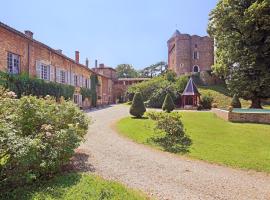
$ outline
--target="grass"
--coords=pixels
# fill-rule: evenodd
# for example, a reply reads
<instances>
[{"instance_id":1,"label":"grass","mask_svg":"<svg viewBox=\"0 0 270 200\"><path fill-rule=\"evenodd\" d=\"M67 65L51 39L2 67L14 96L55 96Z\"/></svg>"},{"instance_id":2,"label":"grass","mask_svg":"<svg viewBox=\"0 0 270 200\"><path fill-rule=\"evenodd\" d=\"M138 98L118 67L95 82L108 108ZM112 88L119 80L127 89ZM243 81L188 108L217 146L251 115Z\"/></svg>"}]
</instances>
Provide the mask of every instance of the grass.
<instances>
[{"instance_id":1,"label":"grass","mask_svg":"<svg viewBox=\"0 0 270 200\"><path fill-rule=\"evenodd\" d=\"M250 169L258 171L270 172L270 125L242 123L234 123L228 122L216 117L212 112L182 112L182 118L185 128L193 143L187 156L197 159L204 160L212 163L216 163L237 168ZM155 135L154 130L155 122L149 119L133 119L128 117L121 120L117 123L117 128L120 133L130 138L136 142L152 146L161 149L163 148L153 143L148 139Z\"/></svg>"},{"instance_id":2,"label":"grass","mask_svg":"<svg viewBox=\"0 0 270 200\"><path fill-rule=\"evenodd\" d=\"M89 175L82 173L68 173L70 174L60 175L48 181L39 183L39 184L31 186L26 186L18 189L12 192L9 192L8 195L0 194L0 199L7 199L34 200L99 200L116 200L123 199L136 200L140 200L147 199L147 197L140 193L127 188L120 184L112 181L106 181L103 179L96 176Z\"/></svg>"},{"instance_id":3,"label":"grass","mask_svg":"<svg viewBox=\"0 0 270 200\"><path fill-rule=\"evenodd\" d=\"M214 85L212 86L201 86L198 88L200 93L203 95L209 94L214 98L214 102L212 103L217 103L218 107L221 108L228 108L228 107L232 100L232 97L229 96L229 92L228 91L224 86L220 85ZM242 99L240 99L241 103L243 108L247 108L250 106L250 102Z\"/></svg>"}]
</instances>

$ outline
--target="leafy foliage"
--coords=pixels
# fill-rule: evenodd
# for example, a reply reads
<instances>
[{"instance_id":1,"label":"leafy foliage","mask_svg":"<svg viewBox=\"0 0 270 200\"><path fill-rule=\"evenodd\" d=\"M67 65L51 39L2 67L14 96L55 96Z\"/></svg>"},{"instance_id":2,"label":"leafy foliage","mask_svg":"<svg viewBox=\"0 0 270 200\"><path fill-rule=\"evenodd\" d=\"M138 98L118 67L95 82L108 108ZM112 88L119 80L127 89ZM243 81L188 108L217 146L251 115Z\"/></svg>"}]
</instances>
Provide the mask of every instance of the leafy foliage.
<instances>
[{"instance_id":1,"label":"leafy foliage","mask_svg":"<svg viewBox=\"0 0 270 200\"><path fill-rule=\"evenodd\" d=\"M175 109L175 106L173 101L170 95L171 94L167 94L163 104L162 107L163 111L165 111L169 113Z\"/></svg>"},{"instance_id":2,"label":"leafy foliage","mask_svg":"<svg viewBox=\"0 0 270 200\"><path fill-rule=\"evenodd\" d=\"M116 69L116 73L118 78L131 78L138 77L138 72L134 69L132 65L126 64L121 64L117 66Z\"/></svg>"},{"instance_id":3,"label":"leafy foliage","mask_svg":"<svg viewBox=\"0 0 270 200\"><path fill-rule=\"evenodd\" d=\"M131 97L137 92L140 92L142 95L143 101L145 101L148 107L161 108L165 99L167 93L168 94L169 93L175 103L180 103L180 95L183 91L187 83L188 79L186 76L182 76L178 78L172 79L171 80L171 76L167 76L165 73L165 75L153 78L151 80L143 82L133 85L132 86L128 88L128 92L127 95Z\"/></svg>"},{"instance_id":4,"label":"leafy foliage","mask_svg":"<svg viewBox=\"0 0 270 200\"><path fill-rule=\"evenodd\" d=\"M156 63L144 68L143 70L139 71L140 78L141 77L152 78L163 74L167 72L168 66L166 62L161 61L161 62Z\"/></svg>"},{"instance_id":5,"label":"leafy foliage","mask_svg":"<svg viewBox=\"0 0 270 200\"><path fill-rule=\"evenodd\" d=\"M270 97L270 37L269 39L270 29L269 23L270 19L270 0L244 0L240 1L236 0L220 0L215 9L211 12L208 30L209 34L215 39L216 49L216 63L214 66L215 72L225 77L232 94L236 94L240 97L252 101L251 108L261 108L261 103L260 99Z\"/></svg>"},{"instance_id":6,"label":"leafy foliage","mask_svg":"<svg viewBox=\"0 0 270 200\"><path fill-rule=\"evenodd\" d=\"M237 95L235 94L233 97L231 104L232 107L235 108L241 108L241 103Z\"/></svg>"},{"instance_id":7,"label":"leafy foliage","mask_svg":"<svg viewBox=\"0 0 270 200\"><path fill-rule=\"evenodd\" d=\"M38 179L51 176L60 169L61 165L69 161L69 158L74 154L74 149L78 147L88 129L88 119L72 102L68 102L61 98L58 104L54 99L48 96L44 99L31 96L25 96L19 99L15 99L15 93L11 92L7 92L0 88L0 178L0 188L4 189L9 186L16 186L31 182Z\"/></svg>"},{"instance_id":8,"label":"leafy foliage","mask_svg":"<svg viewBox=\"0 0 270 200\"><path fill-rule=\"evenodd\" d=\"M82 100L84 101L87 97L89 100L92 96L92 90L88 88L81 87L80 89L80 93L82 96Z\"/></svg>"},{"instance_id":9,"label":"leafy foliage","mask_svg":"<svg viewBox=\"0 0 270 200\"><path fill-rule=\"evenodd\" d=\"M24 74L20 75L13 75L1 72L0 73L0 84L11 91L15 92L16 94L19 98L24 95L32 95L40 97L44 97L48 95L55 97L58 101L60 97L64 97L66 100L74 98L73 97L74 92L75 88L73 86L67 85L51 82L46 82L43 80L35 78L31 78L27 75Z\"/></svg>"},{"instance_id":10,"label":"leafy foliage","mask_svg":"<svg viewBox=\"0 0 270 200\"><path fill-rule=\"evenodd\" d=\"M201 107L202 105L202 109L210 109L212 108L212 104L214 99L210 94L206 94L202 96L200 102Z\"/></svg>"},{"instance_id":11,"label":"leafy foliage","mask_svg":"<svg viewBox=\"0 0 270 200\"><path fill-rule=\"evenodd\" d=\"M176 112L171 113L157 112L147 112L147 116L151 119L157 121L156 127L156 131L159 135L163 135L159 132L166 134L165 135L153 138L153 140L159 144L167 151L175 153L181 152L183 153L188 152L188 148L192 143L191 139L186 135L183 124L181 120L181 116L180 113Z\"/></svg>"},{"instance_id":12,"label":"leafy foliage","mask_svg":"<svg viewBox=\"0 0 270 200\"><path fill-rule=\"evenodd\" d=\"M94 108L97 104L97 97L98 99L97 94L96 88L98 84L99 84L97 75L96 74L92 74L90 77L91 83L91 87L92 95L91 93L92 106L94 106Z\"/></svg>"},{"instance_id":13,"label":"leafy foliage","mask_svg":"<svg viewBox=\"0 0 270 200\"><path fill-rule=\"evenodd\" d=\"M145 106L144 105L144 101L143 103L142 97L140 93L136 93L133 99L132 104L130 108L130 114L138 118L141 118L146 110Z\"/></svg>"}]
</instances>

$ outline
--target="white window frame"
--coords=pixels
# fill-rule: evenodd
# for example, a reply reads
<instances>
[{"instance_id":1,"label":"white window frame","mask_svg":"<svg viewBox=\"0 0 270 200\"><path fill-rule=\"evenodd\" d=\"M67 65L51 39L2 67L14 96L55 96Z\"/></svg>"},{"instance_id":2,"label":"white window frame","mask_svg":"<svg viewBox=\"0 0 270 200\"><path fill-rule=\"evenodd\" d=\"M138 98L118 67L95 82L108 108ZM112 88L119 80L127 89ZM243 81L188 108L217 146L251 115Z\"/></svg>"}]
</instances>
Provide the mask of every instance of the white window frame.
<instances>
[{"instance_id":1,"label":"white window frame","mask_svg":"<svg viewBox=\"0 0 270 200\"><path fill-rule=\"evenodd\" d=\"M193 54L193 58L194 60L198 60L199 58L199 52L198 51L194 51Z\"/></svg>"},{"instance_id":2,"label":"white window frame","mask_svg":"<svg viewBox=\"0 0 270 200\"><path fill-rule=\"evenodd\" d=\"M40 65L41 69L40 67L41 73L41 79L45 80L50 81L50 65L48 65L41 63L41 67Z\"/></svg>"},{"instance_id":3,"label":"white window frame","mask_svg":"<svg viewBox=\"0 0 270 200\"><path fill-rule=\"evenodd\" d=\"M60 81L59 79L60 83L65 84L66 82L66 80L67 76L66 78L67 74L66 71L62 70L60 70Z\"/></svg>"},{"instance_id":4,"label":"white window frame","mask_svg":"<svg viewBox=\"0 0 270 200\"><path fill-rule=\"evenodd\" d=\"M8 73L13 74L19 74L20 70L20 55L14 54L10 52L8 52L7 57L7 67Z\"/></svg>"}]
</instances>

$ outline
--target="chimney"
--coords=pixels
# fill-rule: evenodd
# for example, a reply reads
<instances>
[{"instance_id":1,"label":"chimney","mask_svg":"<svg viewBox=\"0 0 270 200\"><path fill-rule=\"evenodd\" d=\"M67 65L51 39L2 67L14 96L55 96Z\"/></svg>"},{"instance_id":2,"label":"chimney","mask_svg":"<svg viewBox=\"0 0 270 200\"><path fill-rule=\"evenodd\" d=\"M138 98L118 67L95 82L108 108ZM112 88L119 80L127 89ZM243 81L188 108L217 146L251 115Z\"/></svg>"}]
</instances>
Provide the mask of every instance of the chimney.
<instances>
[{"instance_id":1,"label":"chimney","mask_svg":"<svg viewBox=\"0 0 270 200\"><path fill-rule=\"evenodd\" d=\"M89 67L89 61L87 57L85 63L86 67Z\"/></svg>"},{"instance_id":2,"label":"chimney","mask_svg":"<svg viewBox=\"0 0 270 200\"><path fill-rule=\"evenodd\" d=\"M25 35L30 38L33 39L33 32L29 31L30 30L25 30Z\"/></svg>"},{"instance_id":3,"label":"chimney","mask_svg":"<svg viewBox=\"0 0 270 200\"><path fill-rule=\"evenodd\" d=\"M79 63L80 58L79 57L79 51L75 51L75 59L76 63Z\"/></svg>"},{"instance_id":4,"label":"chimney","mask_svg":"<svg viewBox=\"0 0 270 200\"><path fill-rule=\"evenodd\" d=\"M98 60L95 60L95 68L99 67L98 66Z\"/></svg>"},{"instance_id":5,"label":"chimney","mask_svg":"<svg viewBox=\"0 0 270 200\"><path fill-rule=\"evenodd\" d=\"M105 67L104 64L99 64L99 68L104 68Z\"/></svg>"},{"instance_id":6,"label":"chimney","mask_svg":"<svg viewBox=\"0 0 270 200\"><path fill-rule=\"evenodd\" d=\"M61 54L62 54L62 49L57 49L56 51Z\"/></svg>"}]
</instances>

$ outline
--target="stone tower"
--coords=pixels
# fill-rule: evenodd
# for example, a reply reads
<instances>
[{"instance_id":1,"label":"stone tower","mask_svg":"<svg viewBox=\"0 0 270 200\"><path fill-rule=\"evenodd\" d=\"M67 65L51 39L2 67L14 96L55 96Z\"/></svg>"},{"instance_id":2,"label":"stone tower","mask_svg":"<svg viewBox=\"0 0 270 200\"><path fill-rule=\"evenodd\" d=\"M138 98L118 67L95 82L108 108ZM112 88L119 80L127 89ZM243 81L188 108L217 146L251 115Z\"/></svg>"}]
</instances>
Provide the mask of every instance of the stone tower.
<instances>
[{"instance_id":1,"label":"stone tower","mask_svg":"<svg viewBox=\"0 0 270 200\"><path fill-rule=\"evenodd\" d=\"M172 37L167 41L168 49L168 68L173 71L179 76L185 74L189 74L193 72L200 72L210 70L212 65L214 64L214 41L210 38L206 36L202 37L195 35L192 36L188 34L181 34L177 29Z\"/></svg>"}]
</instances>

